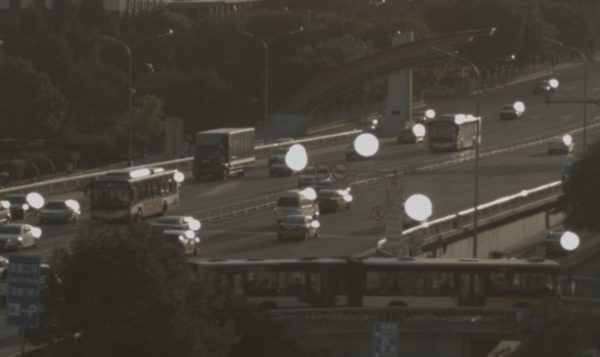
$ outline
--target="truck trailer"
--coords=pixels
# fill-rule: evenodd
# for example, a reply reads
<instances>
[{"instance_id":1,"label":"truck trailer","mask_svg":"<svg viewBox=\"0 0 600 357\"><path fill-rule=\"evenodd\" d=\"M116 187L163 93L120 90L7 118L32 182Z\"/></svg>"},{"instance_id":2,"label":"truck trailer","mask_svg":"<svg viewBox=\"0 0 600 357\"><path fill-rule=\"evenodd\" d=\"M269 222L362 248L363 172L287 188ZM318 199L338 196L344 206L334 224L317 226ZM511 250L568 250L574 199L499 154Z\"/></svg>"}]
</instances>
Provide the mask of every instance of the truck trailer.
<instances>
[{"instance_id":1,"label":"truck trailer","mask_svg":"<svg viewBox=\"0 0 600 357\"><path fill-rule=\"evenodd\" d=\"M198 132L196 136L194 159L194 175L196 179L200 179L208 177L224 180L234 175L240 176L244 176L248 168L252 166L255 161L255 128L219 128L210 130Z\"/></svg>"}]
</instances>

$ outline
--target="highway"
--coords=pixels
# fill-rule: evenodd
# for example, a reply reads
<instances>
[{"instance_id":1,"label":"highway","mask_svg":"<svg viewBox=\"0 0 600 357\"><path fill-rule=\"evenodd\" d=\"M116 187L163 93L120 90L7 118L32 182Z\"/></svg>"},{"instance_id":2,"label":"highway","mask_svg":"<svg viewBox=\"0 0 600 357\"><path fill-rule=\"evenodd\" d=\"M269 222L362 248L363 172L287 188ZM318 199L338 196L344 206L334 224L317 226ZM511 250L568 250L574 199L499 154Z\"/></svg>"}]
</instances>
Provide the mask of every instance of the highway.
<instances>
[{"instance_id":1,"label":"highway","mask_svg":"<svg viewBox=\"0 0 600 357\"><path fill-rule=\"evenodd\" d=\"M352 255L373 247L376 239L376 223L369 215L371 207L383 204L384 183L378 183L354 188L355 200L351 211L322 215L322 232L317 240L305 242L277 242L273 231L274 220L272 211L257 212L219 222L204 223L202 256L237 257L269 257L330 256ZM491 147L545 134L579 127L581 123L581 105L559 104L547 106L540 97L531 96L534 80L487 91L481 98L483 143L482 152ZM480 203L557 179L564 156L547 156L544 145L486 158L481 161ZM296 187L296 178L269 178L263 159L245 179L222 182L186 182L181 191L182 203L173 213L188 214ZM409 177L404 180L407 193L418 191L429 195L434 203L434 218L472 206L473 200L473 163L468 163L436 170ZM470 152L434 154L422 145L397 145L392 139L386 139L377 157L372 160L348 163L352 173L371 172L387 168L420 164L433 158L437 160L457 158ZM46 256L55 246L66 246L79 229L89 224L85 200L80 194L68 194L61 197L75 197L83 202L84 218L79 225L57 225L45 226L42 241L36 250ZM581 66L570 65L553 76L560 78L561 84L555 99L581 99ZM461 96L438 101L431 105L438 113L474 112L473 96ZM309 151L311 164L342 162L344 145ZM516 121L498 121L498 112L501 106L515 100L522 100L527 106L524 119ZM599 69L593 62L590 66L590 98L600 92L600 80L594 75ZM600 119L600 112L596 107L588 106L588 123L593 123Z\"/></svg>"}]
</instances>

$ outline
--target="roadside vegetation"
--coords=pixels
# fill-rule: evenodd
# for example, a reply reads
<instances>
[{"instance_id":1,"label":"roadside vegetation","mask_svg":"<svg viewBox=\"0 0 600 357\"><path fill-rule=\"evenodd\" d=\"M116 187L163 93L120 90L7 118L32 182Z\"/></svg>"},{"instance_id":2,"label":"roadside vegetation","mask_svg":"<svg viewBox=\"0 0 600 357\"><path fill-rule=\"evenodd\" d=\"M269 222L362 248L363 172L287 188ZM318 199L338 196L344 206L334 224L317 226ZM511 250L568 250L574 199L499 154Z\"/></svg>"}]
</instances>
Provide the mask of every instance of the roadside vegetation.
<instances>
[{"instance_id":1,"label":"roadside vegetation","mask_svg":"<svg viewBox=\"0 0 600 357\"><path fill-rule=\"evenodd\" d=\"M591 53L597 46L600 6L596 1L556 0L526 1L463 0L393 1L382 2L362 0L270 0L229 17L195 16L163 10L131 16L116 17L104 11L101 0L56 0L50 11L37 2L25 11L3 13L0 22L3 45L0 51L0 113L3 122L0 138L0 171L8 172L12 181L49 175L69 169L91 167L124 160L127 156L129 115L128 96L128 57L123 47L102 37L111 36L125 42L132 50L134 157L140 157L162 151L164 117L183 117L188 141L197 130L223 126L259 126L263 117L264 49L256 39L242 35L247 31L268 40L302 26L303 32L278 38L269 48L270 107L272 111L299 88L320 74L389 46L392 33L414 31L417 38L466 29L498 27L496 36L467 46L463 54L480 64L509 53L517 54L516 67L549 61L557 50L542 42L542 36L549 36ZM383 100L386 86L385 79L372 79L317 110L327 112ZM418 66L415 72L415 88L454 82L457 63L444 62L439 64ZM175 30L172 36L160 36L170 29Z\"/></svg>"}]
</instances>

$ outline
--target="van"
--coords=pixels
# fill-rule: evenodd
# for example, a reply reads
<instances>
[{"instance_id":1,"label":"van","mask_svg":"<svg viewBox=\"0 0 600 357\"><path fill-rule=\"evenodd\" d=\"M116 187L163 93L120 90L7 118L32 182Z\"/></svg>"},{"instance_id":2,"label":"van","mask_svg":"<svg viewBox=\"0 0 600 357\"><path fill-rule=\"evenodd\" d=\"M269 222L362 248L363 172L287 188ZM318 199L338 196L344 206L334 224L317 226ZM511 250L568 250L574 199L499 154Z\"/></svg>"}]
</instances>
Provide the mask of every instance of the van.
<instances>
[{"instance_id":1,"label":"van","mask_svg":"<svg viewBox=\"0 0 600 357\"><path fill-rule=\"evenodd\" d=\"M277 223L280 223L284 217L291 215L301 215L315 219L317 219L319 215L319 208L316 202L316 200L306 196L303 190L293 189L295 190L288 190L280 193L276 203L275 212Z\"/></svg>"}]
</instances>

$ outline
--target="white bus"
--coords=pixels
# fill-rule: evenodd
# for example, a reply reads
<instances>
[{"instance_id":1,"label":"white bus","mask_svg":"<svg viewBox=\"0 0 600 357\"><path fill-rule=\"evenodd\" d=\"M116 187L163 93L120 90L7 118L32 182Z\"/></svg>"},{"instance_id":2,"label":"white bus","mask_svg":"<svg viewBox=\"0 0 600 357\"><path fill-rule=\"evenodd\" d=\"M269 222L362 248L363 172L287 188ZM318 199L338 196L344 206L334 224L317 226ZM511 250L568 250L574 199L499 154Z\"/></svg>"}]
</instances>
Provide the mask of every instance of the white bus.
<instances>
[{"instance_id":1,"label":"white bus","mask_svg":"<svg viewBox=\"0 0 600 357\"><path fill-rule=\"evenodd\" d=\"M109 221L132 221L155 215L165 214L169 208L179 203L179 184L183 179L183 174L176 170L165 170L161 168L137 168L109 172L95 178L86 189L86 195L90 198L91 214L91 219Z\"/></svg>"},{"instance_id":2,"label":"white bus","mask_svg":"<svg viewBox=\"0 0 600 357\"><path fill-rule=\"evenodd\" d=\"M553 306L558 304L558 279L560 271L558 263L548 260L418 258L403 260L395 258L302 258L298 259L208 260L195 258L189 260L194 270L204 275L211 283L228 288L234 293L244 296L260 309L281 308L330 307L376 307L399 306L425 308L467 306L524 308Z\"/></svg>"},{"instance_id":3,"label":"white bus","mask_svg":"<svg viewBox=\"0 0 600 357\"><path fill-rule=\"evenodd\" d=\"M481 118L468 114L447 114L431 121L427 124L428 128L427 132L428 136L429 148L432 150L459 150L474 147L477 139L480 144L481 142L481 127L479 127L479 135L476 140L477 132L477 127L481 125Z\"/></svg>"}]
</instances>

